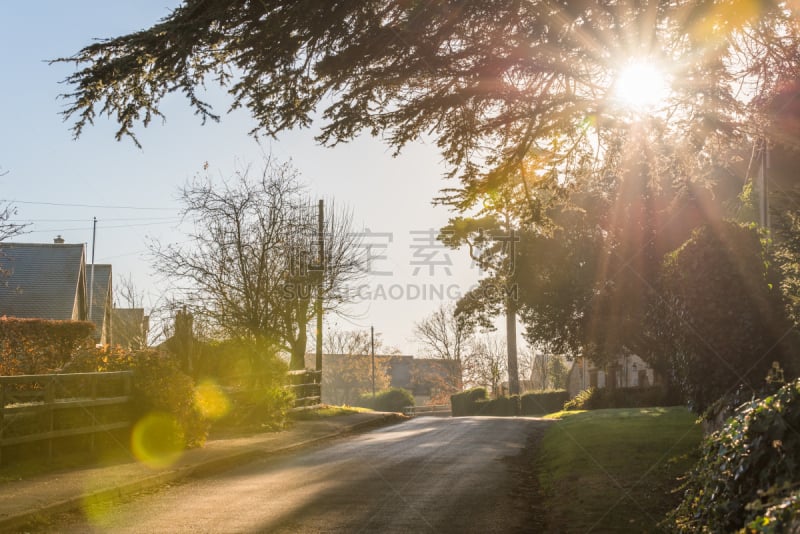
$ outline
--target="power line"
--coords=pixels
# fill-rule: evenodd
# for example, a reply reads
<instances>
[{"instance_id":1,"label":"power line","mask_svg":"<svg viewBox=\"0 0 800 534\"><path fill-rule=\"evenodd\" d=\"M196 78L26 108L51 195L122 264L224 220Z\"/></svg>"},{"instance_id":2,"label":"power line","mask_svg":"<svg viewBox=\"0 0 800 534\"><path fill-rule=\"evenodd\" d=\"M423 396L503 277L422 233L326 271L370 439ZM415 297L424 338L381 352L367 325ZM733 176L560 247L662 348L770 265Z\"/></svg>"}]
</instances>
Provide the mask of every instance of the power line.
<instances>
[{"instance_id":1,"label":"power line","mask_svg":"<svg viewBox=\"0 0 800 534\"><path fill-rule=\"evenodd\" d=\"M4 202L14 204L43 205L48 206L73 207L107 209L149 210L162 211L175 211L179 208L155 207L129 206L119 205L101 205L87 204L65 203L30 201L11 199L0 199L0 202Z\"/></svg>"},{"instance_id":2,"label":"power line","mask_svg":"<svg viewBox=\"0 0 800 534\"><path fill-rule=\"evenodd\" d=\"M149 217L127 218L108 218L104 217L101 219L97 219L101 222L112 221L117 222L140 221L161 221L165 222L176 221L180 221L182 217ZM9 220L8 222L16 224L52 223L73 222L86 222L87 218L81 218L79 219L27 219Z\"/></svg>"},{"instance_id":3,"label":"power line","mask_svg":"<svg viewBox=\"0 0 800 534\"><path fill-rule=\"evenodd\" d=\"M78 231L91 229L91 223L86 226L67 228L59 228L59 227L47 229L38 229L24 232L27 234L61 232ZM134 224L117 225L101 226L100 228L104 230L111 229L129 228L149 226L169 225L172 224L169 220L162 222L157 222Z\"/></svg>"}]
</instances>

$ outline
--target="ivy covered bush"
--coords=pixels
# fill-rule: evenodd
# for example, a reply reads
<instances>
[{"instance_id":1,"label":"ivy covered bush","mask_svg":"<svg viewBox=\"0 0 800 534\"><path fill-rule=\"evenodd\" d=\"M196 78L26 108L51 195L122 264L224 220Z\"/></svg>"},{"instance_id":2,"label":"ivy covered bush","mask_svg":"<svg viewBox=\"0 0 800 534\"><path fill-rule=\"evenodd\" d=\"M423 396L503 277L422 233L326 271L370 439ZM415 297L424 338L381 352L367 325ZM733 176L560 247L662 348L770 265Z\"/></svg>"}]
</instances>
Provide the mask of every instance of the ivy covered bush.
<instances>
[{"instance_id":1,"label":"ivy covered bush","mask_svg":"<svg viewBox=\"0 0 800 534\"><path fill-rule=\"evenodd\" d=\"M710 435L704 442L699 460L686 483L683 501L667 518L667 526L676 532L796 532L800 530L800 378L782 387L774 394L742 404L720 430Z\"/></svg>"}]
</instances>

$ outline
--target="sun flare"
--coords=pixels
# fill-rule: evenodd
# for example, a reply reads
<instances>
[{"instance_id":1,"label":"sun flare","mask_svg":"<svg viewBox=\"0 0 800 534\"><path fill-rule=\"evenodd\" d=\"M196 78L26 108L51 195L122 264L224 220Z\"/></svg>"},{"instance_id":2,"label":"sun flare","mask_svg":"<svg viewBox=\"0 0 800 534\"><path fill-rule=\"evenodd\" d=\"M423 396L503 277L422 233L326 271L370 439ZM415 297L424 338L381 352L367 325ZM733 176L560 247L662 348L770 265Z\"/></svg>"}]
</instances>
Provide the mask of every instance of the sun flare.
<instances>
[{"instance_id":1,"label":"sun flare","mask_svg":"<svg viewBox=\"0 0 800 534\"><path fill-rule=\"evenodd\" d=\"M666 73L653 62L644 60L631 60L618 73L614 82L613 93L616 101L622 106L638 112L650 111L664 104L669 94L669 85Z\"/></svg>"}]
</instances>

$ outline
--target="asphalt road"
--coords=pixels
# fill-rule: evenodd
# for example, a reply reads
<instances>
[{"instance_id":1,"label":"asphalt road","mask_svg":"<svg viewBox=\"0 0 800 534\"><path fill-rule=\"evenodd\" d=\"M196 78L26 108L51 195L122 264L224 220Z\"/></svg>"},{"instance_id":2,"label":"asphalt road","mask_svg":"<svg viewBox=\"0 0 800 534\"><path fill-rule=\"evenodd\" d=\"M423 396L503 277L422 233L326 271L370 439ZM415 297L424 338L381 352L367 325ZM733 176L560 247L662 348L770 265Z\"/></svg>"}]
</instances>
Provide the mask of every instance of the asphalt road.
<instances>
[{"instance_id":1,"label":"asphalt road","mask_svg":"<svg viewBox=\"0 0 800 534\"><path fill-rule=\"evenodd\" d=\"M531 458L547 422L523 418L417 418L404 423L318 445L305 450L247 464L212 477L197 479L137 496L121 503L87 503L83 512L54 518L45 530L63 532L119 532L123 533L232 532L399 532L410 533L435 532L538 532L544 529Z\"/></svg>"}]
</instances>

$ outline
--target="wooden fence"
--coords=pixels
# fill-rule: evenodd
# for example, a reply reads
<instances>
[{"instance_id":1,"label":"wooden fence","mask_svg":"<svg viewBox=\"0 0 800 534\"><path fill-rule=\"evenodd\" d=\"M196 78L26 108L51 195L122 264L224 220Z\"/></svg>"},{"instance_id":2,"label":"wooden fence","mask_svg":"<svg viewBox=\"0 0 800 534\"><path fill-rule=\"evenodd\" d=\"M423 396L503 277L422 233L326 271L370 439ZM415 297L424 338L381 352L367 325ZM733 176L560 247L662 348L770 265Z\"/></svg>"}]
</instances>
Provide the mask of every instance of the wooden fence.
<instances>
[{"instance_id":1,"label":"wooden fence","mask_svg":"<svg viewBox=\"0 0 800 534\"><path fill-rule=\"evenodd\" d=\"M451 408L449 404L442 405L407 406L404 410L404 414L411 417L418 416L438 416L445 417L451 415Z\"/></svg>"},{"instance_id":2,"label":"wooden fence","mask_svg":"<svg viewBox=\"0 0 800 534\"><path fill-rule=\"evenodd\" d=\"M298 411L316 408L320 406L321 402L321 380L322 372L311 370L297 370L288 372L289 385L285 386L295 392L294 411Z\"/></svg>"},{"instance_id":3,"label":"wooden fence","mask_svg":"<svg viewBox=\"0 0 800 534\"><path fill-rule=\"evenodd\" d=\"M71 436L89 435L92 448L96 434L130 427L132 423L128 418L128 411L124 409L110 413L99 414L103 407L124 406L131 401L132 371L115 372L9 376L0 376L0 464L4 447L35 442L46 441L48 460L52 457L54 440ZM79 417L67 417L64 415L78 413Z\"/></svg>"}]
</instances>

